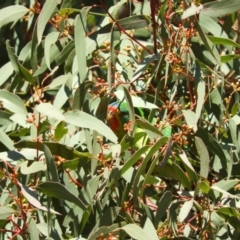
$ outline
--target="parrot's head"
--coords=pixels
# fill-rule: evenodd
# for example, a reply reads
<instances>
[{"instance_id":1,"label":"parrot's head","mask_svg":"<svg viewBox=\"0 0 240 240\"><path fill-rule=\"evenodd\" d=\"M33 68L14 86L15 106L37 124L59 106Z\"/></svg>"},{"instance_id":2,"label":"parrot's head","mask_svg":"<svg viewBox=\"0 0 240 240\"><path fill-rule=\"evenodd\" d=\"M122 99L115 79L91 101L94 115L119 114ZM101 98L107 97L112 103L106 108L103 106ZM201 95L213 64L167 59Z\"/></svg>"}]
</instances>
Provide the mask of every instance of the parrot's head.
<instances>
[{"instance_id":1,"label":"parrot's head","mask_svg":"<svg viewBox=\"0 0 240 240\"><path fill-rule=\"evenodd\" d=\"M113 102L108 106L107 119L107 123L108 125L118 137L120 140L126 133L126 131L124 129L124 124L128 123L129 121L129 113L127 109L127 106L125 102Z\"/></svg>"}]
</instances>

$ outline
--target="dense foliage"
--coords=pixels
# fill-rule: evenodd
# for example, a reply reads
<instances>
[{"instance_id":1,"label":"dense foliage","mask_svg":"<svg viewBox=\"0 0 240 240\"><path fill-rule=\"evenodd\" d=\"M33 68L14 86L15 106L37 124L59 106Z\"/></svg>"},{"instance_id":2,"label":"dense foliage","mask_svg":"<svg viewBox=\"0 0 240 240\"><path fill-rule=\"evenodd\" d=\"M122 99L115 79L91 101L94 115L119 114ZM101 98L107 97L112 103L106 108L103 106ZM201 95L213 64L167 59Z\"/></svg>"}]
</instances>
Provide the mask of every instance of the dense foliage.
<instances>
[{"instance_id":1,"label":"dense foliage","mask_svg":"<svg viewBox=\"0 0 240 240\"><path fill-rule=\"evenodd\" d=\"M60 0L35 1L31 0L19 1L1 1L0 20L1 53L0 84L0 187L0 239L80 239L84 240L119 239L157 240L164 239L239 239L240 213L239 161L240 145L239 139L240 109L239 85L240 67L239 61L240 31L239 0L202 1L202 5L197 1L184 0L100 1L93 6L83 6L88 1ZM121 134L112 127L115 123L108 119L109 105L116 106L115 102L124 103L124 109L113 110L121 124Z\"/></svg>"}]
</instances>

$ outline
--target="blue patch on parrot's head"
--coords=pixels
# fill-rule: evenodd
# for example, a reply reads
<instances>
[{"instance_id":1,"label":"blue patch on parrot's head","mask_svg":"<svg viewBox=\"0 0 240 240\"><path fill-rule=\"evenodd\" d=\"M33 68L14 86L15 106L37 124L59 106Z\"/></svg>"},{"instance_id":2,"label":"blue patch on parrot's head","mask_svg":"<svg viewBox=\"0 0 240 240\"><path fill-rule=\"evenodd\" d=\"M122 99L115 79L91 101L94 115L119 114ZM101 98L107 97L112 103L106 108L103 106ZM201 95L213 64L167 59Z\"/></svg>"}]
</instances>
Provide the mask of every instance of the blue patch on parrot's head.
<instances>
[{"instance_id":1,"label":"blue patch on parrot's head","mask_svg":"<svg viewBox=\"0 0 240 240\"><path fill-rule=\"evenodd\" d=\"M117 111L119 115L119 117L121 120L122 124L125 124L129 122L129 112L127 108L127 103L123 102L114 102L109 105L109 109L115 109L116 113Z\"/></svg>"}]
</instances>

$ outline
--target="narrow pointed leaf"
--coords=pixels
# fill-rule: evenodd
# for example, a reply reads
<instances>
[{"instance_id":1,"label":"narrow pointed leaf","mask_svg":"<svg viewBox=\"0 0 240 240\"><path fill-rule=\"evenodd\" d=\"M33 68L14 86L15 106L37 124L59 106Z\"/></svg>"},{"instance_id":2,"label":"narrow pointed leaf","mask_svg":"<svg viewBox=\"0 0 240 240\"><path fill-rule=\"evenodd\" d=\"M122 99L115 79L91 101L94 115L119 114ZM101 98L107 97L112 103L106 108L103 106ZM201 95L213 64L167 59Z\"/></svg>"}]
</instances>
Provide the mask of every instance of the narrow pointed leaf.
<instances>
[{"instance_id":1,"label":"narrow pointed leaf","mask_svg":"<svg viewBox=\"0 0 240 240\"><path fill-rule=\"evenodd\" d=\"M171 204L173 195L172 194L170 191L166 191L162 196L157 205L158 205L158 207L155 218L155 221L154 224L156 228L160 222L165 214L167 213L168 208L170 205Z\"/></svg>"},{"instance_id":2,"label":"narrow pointed leaf","mask_svg":"<svg viewBox=\"0 0 240 240\"><path fill-rule=\"evenodd\" d=\"M86 208L86 207L82 201L65 187L65 186L59 183L47 181L47 182L42 183L37 186L37 190L40 191L48 196L56 198L61 200L65 200L71 202L75 204L81 208L85 210Z\"/></svg>"},{"instance_id":3,"label":"narrow pointed leaf","mask_svg":"<svg viewBox=\"0 0 240 240\"><path fill-rule=\"evenodd\" d=\"M183 205L180 210L179 216L178 217L180 222L183 222L186 218L191 210L193 205L193 200L189 200L191 201L186 201Z\"/></svg>"},{"instance_id":4,"label":"narrow pointed leaf","mask_svg":"<svg viewBox=\"0 0 240 240\"><path fill-rule=\"evenodd\" d=\"M221 1L214 1L207 3L203 4L203 9L201 10L201 14L203 14L207 15L211 17L218 17L236 12L236 11L240 10L239 0L223 0Z\"/></svg>"},{"instance_id":5,"label":"narrow pointed leaf","mask_svg":"<svg viewBox=\"0 0 240 240\"><path fill-rule=\"evenodd\" d=\"M49 209L41 205L40 201L38 201L36 192L32 189L24 185L19 182L18 185L20 186L23 196L27 199L29 203L35 207L40 210L47 211L49 211L56 214L61 214L51 209Z\"/></svg>"},{"instance_id":6,"label":"narrow pointed leaf","mask_svg":"<svg viewBox=\"0 0 240 240\"><path fill-rule=\"evenodd\" d=\"M0 128L0 142L2 142L9 150L13 150L14 148L13 142L5 132Z\"/></svg>"},{"instance_id":7,"label":"narrow pointed leaf","mask_svg":"<svg viewBox=\"0 0 240 240\"><path fill-rule=\"evenodd\" d=\"M104 136L111 141L115 143L117 143L117 137L109 127L101 121L94 117L84 112L77 110L73 110L75 111L70 111L64 114L65 120L66 122L74 125L79 127L92 129L96 131Z\"/></svg>"},{"instance_id":8,"label":"narrow pointed leaf","mask_svg":"<svg viewBox=\"0 0 240 240\"><path fill-rule=\"evenodd\" d=\"M47 0L49 1L45 1L45 2L38 18L37 25L37 39L38 45L42 40L42 36L46 26L49 20L53 14L56 10L57 5L57 1L55 0Z\"/></svg>"},{"instance_id":9,"label":"narrow pointed leaf","mask_svg":"<svg viewBox=\"0 0 240 240\"><path fill-rule=\"evenodd\" d=\"M22 140L14 145L17 148L26 148L35 149L37 148L42 151L44 150L43 144L47 145L47 146L50 150L52 154L59 156L60 156L66 159L83 158L92 158L93 156L87 152L79 152L73 148L66 145L52 142L45 142L39 143L31 141Z\"/></svg>"},{"instance_id":10,"label":"narrow pointed leaf","mask_svg":"<svg viewBox=\"0 0 240 240\"><path fill-rule=\"evenodd\" d=\"M50 51L52 44L53 44L57 41L59 36L59 32L53 32L49 33L45 39L44 46L44 51L46 62L48 69L50 69L51 71L50 60Z\"/></svg>"},{"instance_id":11,"label":"narrow pointed leaf","mask_svg":"<svg viewBox=\"0 0 240 240\"><path fill-rule=\"evenodd\" d=\"M198 137L195 137L195 144L200 160L200 175L205 178L207 178L209 173L209 167L210 159L209 154L207 148L204 143L202 139Z\"/></svg>"},{"instance_id":12,"label":"narrow pointed leaf","mask_svg":"<svg viewBox=\"0 0 240 240\"><path fill-rule=\"evenodd\" d=\"M15 5L14 3L14 5L6 7L0 10L0 28L5 25L11 22L13 22L20 19L21 18L30 10L22 5Z\"/></svg>"},{"instance_id":13,"label":"narrow pointed leaf","mask_svg":"<svg viewBox=\"0 0 240 240\"><path fill-rule=\"evenodd\" d=\"M59 179L57 170L56 166L54 162L54 158L51 153L49 149L46 145L43 145L44 151L45 156L48 170L51 175L50 181L51 180L55 182L59 182Z\"/></svg>"},{"instance_id":14,"label":"narrow pointed leaf","mask_svg":"<svg viewBox=\"0 0 240 240\"><path fill-rule=\"evenodd\" d=\"M151 236L148 236L147 233L145 233L143 229L137 225L135 224L129 224L121 228L128 234L128 235L134 239L141 240L150 240L151 238Z\"/></svg>"},{"instance_id":15,"label":"narrow pointed leaf","mask_svg":"<svg viewBox=\"0 0 240 240\"><path fill-rule=\"evenodd\" d=\"M40 103L40 104L36 106L36 110L40 113L42 113L44 115L48 116L49 118L53 118L58 120L61 121L65 119L62 113L57 109L50 103Z\"/></svg>"},{"instance_id":16,"label":"narrow pointed leaf","mask_svg":"<svg viewBox=\"0 0 240 240\"><path fill-rule=\"evenodd\" d=\"M1 75L0 82L0 86L5 83L8 79L13 73L13 68L11 62L9 62L7 63L0 68L0 77Z\"/></svg>"},{"instance_id":17,"label":"narrow pointed leaf","mask_svg":"<svg viewBox=\"0 0 240 240\"><path fill-rule=\"evenodd\" d=\"M156 229L155 229L153 224L151 220L148 217L144 225L144 228L143 229L145 233L149 236L151 240L159 240L159 238L156 232Z\"/></svg>"},{"instance_id":18,"label":"narrow pointed leaf","mask_svg":"<svg viewBox=\"0 0 240 240\"><path fill-rule=\"evenodd\" d=\"M75 20L75 42L76 56L78 65L78 69L80 77L80 81L83 82L86 78L87 69L86 60L86 36L84 26L84 21L86 21L87 20L83 18L82 14L79 15L78 14Z\"/></svg>"},{"instance_id":19,"label":"narrow pointed leaf","mask_svg":"<svg viewBox=\"0 0 240 240\"><path fill-rule=\"evenodd\" d=\"M12 207L4 206L0 206L0 220L4 220L6 219L16 212L17 211L11 208Z\"/></svg>"}]
</instances>

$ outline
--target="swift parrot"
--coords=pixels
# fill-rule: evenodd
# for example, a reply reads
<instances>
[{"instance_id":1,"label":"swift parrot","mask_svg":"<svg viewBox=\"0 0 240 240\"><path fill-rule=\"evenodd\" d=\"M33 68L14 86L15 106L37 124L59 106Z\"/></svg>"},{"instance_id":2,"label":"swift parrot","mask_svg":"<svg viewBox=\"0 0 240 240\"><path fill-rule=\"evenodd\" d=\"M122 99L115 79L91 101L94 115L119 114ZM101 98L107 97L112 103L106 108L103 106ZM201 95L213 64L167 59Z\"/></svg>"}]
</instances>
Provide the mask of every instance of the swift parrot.
<instances>
[{"instance_id":1,"label":"swift parrot","mask_svg":"<svg viewBox=\"0 0 240 240\"><path fill-rule=\"evenodd\" d=\"M128 123L130 119L128 110L126 102L114 102L108 105L107 118L107 123L108 125L118 137L120 141L128 131L124 130L124 125ZM171 136L172 128L167 122L164 127L161 131L163 135L169 137ZM135 108L135 113L139 116L143 118L145 118L145 112L140 108ZM140 128L136 126L135 131L135 132L144 131ZM155 121L156 123L156 118L154 118L152 122L153 125Z\"/></svg>"},{"instance_id":2,"label":"swift parrot","mask_svg":"<svg viewBox=\"0 0 240 240\"><path fill-rule=\"evenodd\" d=\"M107 123L108 125L118 137L121 140L126 133L126 130L124 130L124 124L127 124L129 121L129 113L127 108L127 104L124 102L114 102L110 104L109 104L108 108L107 117Z\"/></svg>"}]
</instances>

